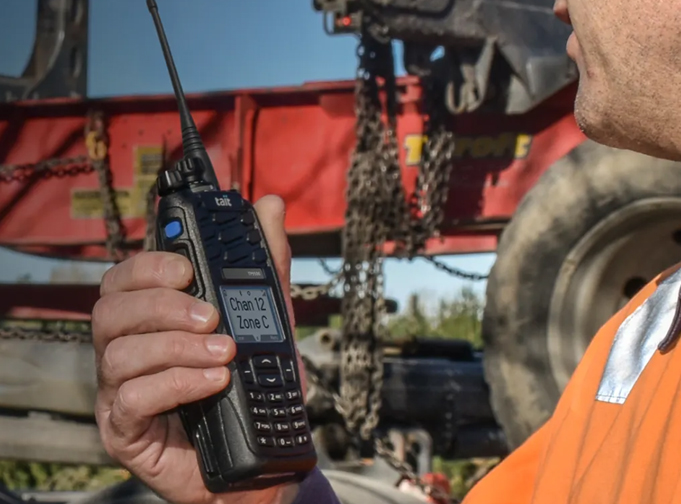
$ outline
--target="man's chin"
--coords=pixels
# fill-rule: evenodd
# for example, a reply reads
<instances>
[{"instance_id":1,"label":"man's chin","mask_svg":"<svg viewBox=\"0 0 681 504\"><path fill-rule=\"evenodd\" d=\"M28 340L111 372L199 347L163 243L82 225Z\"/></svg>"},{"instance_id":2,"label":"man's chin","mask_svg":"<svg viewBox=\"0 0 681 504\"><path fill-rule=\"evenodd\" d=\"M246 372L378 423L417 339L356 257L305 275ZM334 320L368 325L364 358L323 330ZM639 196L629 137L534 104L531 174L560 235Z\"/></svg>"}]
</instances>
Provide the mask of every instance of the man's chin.
<instances>
[{"instance_id":1,"label":"man's chin","mask_svg":"<svg viewBox=\"0 0 681 504\"><path fill-rule=\"evenodd\" d=\"M634 131L625 124L621 124L608 120L609 118L603 115L597 115L593 109L587 112L581 108L575 107L575 117L578 127L587 138L599 144L616 149L628 150L652 157L674 161L681 161L681 151L671 147L667 148L655 141L650 141L645 131Z\"/></svg>"}]
</instances>

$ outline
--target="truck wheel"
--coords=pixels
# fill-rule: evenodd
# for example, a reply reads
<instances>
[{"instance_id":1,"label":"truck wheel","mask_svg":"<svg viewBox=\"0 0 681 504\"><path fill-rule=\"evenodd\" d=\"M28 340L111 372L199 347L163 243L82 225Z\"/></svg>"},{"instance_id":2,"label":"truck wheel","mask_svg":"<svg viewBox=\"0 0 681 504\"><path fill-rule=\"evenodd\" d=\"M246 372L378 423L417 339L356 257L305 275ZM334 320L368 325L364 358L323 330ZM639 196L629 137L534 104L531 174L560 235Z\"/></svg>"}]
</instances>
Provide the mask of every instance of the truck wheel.
<instances>
[{"instance_id":1,"label":"truck wheel","mask_svg":"<svg viewBox=\"0 0 681 504\"><path fill-rule=\"evenodd\" d=\"M681 260L681 164L605 147L587 140L552 166L526 195L501 237L488 283L482 330L485 343L484 366L494 412L505 432L510 448L516 448L550 416L564 387L596 331L639 290L657 274Z\"/></svg>"}]
</instances>

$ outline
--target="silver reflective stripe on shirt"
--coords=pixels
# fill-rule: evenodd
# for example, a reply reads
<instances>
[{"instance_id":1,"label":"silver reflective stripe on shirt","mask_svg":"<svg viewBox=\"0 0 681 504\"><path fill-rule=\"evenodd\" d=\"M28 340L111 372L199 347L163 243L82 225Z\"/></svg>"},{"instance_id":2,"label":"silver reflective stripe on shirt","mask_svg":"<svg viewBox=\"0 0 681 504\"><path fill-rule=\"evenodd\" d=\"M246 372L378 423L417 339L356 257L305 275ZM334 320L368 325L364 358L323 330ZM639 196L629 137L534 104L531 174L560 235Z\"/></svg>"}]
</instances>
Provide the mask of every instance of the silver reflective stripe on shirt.
<instances>
[{"instance_id":1,"label":"silver reflective stripe on shirt","mask_svg":"<svg viewBox=\"0 0 681 504\"><path fill-rule=\"evenodd\" d=\"M681 270L677 270L660 284L652 295L643 303L622 323L617 332L606 364L596 397L599 401L618 404L623 404L635 385L639 377L657 349L658 344L664 339L673 320L681 283Z\"/></svg>"}]
</instances>

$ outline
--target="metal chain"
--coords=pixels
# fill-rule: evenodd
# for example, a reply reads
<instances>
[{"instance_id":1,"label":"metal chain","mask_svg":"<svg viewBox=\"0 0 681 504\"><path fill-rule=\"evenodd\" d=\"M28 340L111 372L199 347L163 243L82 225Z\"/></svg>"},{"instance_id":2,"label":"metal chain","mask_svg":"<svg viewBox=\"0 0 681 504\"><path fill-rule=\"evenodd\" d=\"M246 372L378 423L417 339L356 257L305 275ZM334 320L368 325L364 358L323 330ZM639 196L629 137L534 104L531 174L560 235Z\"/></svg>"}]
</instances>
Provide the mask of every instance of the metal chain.
<instances>
[{"instance_id":1,"label":"metal chain","mask_svg":"<svg viewBox=\"0 0 681 504\"><path fill-rule=\"evenodd\" d=\"M328 295L331 290L337 286L342 278L342 272L338 272L330 281L325 284L302 287L296 284L291 284L290 289L290 294L292 299L301 299L307 301L317 299L318 297Z\"/></svg>"},{"instance_id":2,"label":"metal chain","mask_svg":"<svg viewBox=\"0 0 681 504\"><path fill-rule=\"evenodd\" d=\"M438 269L453 276L464 279L472 281L481 281L487 279L489 276L489 274L485 274L468 272L462 270L448 265L442 262L431 256L423 256L423 259L431 263Z\"/></svg>"},{"instance_id":3,"label":"metal chain","mask_svg":"<svg viewBox=\"0 0 681 504\"><path fill-rule=\"evenodd\" d=\"M365 445L372 440L373 431L378 424L383 376L383 364L381 342L385 333L384 321L386 312L383 290L383 247L391 231L403 228L406 205L397 157L396 124L396 104L392 44L378 41L369 31L370 23L365 23L360 38L358 56L359 62L355 88L356 106L356 146L347 178L345 225L343 231L343 282L344 292L342 304L343 334L341 345L340 389L341 410L348 431L359 436L361 444ZM380 97L381 86L378 80L382 78L386 96L387 126L382 121L383 109Z\"/></svg>"},{"instance_id":4,"label":"metal chain","mask_svg":"<svg viewBox=\"0 0 681 504\"><path fill-rule=\"evenodd\" d=\"M94 171L94 167L90 164L88 156L75 156L77 157L59 158L55 158L33 163L20 164L14 165L0 164L0 182L6 183L15 182L23 182L31 179L37 177L46 179L51 178L60 178L82 174L90 173Z\"/></svg>"},{"instance_id":5,"label":"metal chain","mask_svg":"<svg viewBox=\"0 0 681 504\"><path fill-rule=\"evenodd\" d=\"M453 132L447 123L451 116L447 114L444 102L444 87L437 81L437 76L432 73L423 76L422 81L424 89L424 109L426 120L424 132L427 139L422 149L422 158L415 189L410 201L412 209L421 217L413 223L413 231L414 241L410 243L409 256L412 257L423 250L429 238L439 236L445 208L449 193L451 175L455 150L455 140Z\"/></svg>"},{"instance_id":6,"label":"metal chain","mask_svg":"<svg viewBox=\"0 0 681 504\"><path fill-rule=\"evenodd\" d=\"M358 69L355 92L356 104L356 146L348 174L346 198L347 206L343 240L343 335L341 343L340 394L330 391L310 365L312 382L330 394L350 433L359 435L360 443L372 440L375 453L383 458L405 478L417 485L430 495L441 493L422 482L418 476L387 447L389 443L373 435L379 420L383 377L382 340L385 333L384 320L386 313L383 291L383 245L390 239L396 244L398 253L412 257L424 249L427 238L438 235L448 195L454 149L454 136L446 123L443 102L444 93L439 91L435 75L425 79L426 144L414 194L407 200L402 181L396 132L397 114L397 95L391 39L379 40L372 34L382 32L366 12L358 47ZM438 495L440 499L451 502L450 495ZM385 97L385 111L381 99L381 90Z\"/></svg>"},{"instance_id":7,"label":"metal chain","mask_svg":"<svg viewBox=\"0 0 681 504\"><path fill-rule=\"evenodd\" d=\"M105 119L102 113L97 111L89 111L84 132L87 155L62 158L54 158L34 163L0 165L0 182L6 183L17 182L23 182L36 178L45 179L69 177L96 172L98 176L107 235L106 246L109 258L116 262L120 261L125 258L127 254L124 250L125 237L122 222L115 198L115 193L112 182L112 176L108 160L108 138Z\"/></svg>"},{"instance_id":8,"label":"metal chain","mask_svg":"<svg viewBox=\"0 0 681 504\"><path fill-rule=\"evenodd\" d=\"M107 251L110 259L117 263L123 261L128 255L123 246L125 242L125 235L120 213L116 200L112 180L113 176L109 164L109 155L108 150L109 142L104 114L98 111L89 114L85 130L86 142L94 168L98 175L100 192L107 235L106 244Z\"/></svg>"}]
</instances>

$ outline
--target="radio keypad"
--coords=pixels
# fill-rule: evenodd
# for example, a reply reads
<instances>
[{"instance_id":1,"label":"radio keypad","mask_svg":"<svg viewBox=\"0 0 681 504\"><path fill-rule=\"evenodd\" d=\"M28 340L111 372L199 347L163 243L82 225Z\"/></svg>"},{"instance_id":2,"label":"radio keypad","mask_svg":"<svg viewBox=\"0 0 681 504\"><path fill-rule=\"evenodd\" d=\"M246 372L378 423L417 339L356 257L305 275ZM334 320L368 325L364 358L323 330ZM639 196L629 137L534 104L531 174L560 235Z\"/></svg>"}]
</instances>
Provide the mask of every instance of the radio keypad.
<instances>
[{"instance_id":1,"label":"radio keypad","mask_svg":"<svg viewBox=\"0 0 681 504\"><path fill-rule=\"evenodd\" d=\"M298 381L291 360L280 360L276 355L260 355L239 363L239 374L246 389L246 393L257 445L267 449L287 450L310 443L309 435L301 432L307 425ZM240 198L200 195L205 207L196 210L207 259L211 261L221 259L220 272L224 266L230 268L237 267L252 268L265 263L268 259L266 251L260 246L262 238L261 231L255 228L256 220L252 212L243 212Z\"/></svg>"},{"instance_id":2,"label":"radio keypad","mask_svg":"<svg viewBox=\"0 0 681 504\"><path fill-rule=\"evenodd\" d=\"M304 417L305 410L302 401L302 395L297 385L291 362L287 359L279 359L273 355L257 355L248 360L243 361L241 369L246 375L254 378L254 383L264 388L277 389L262 393L251 390L247 391L254 429L258 433L255 440L259 446L267 448L277 447L281 449L289 449L293 447L307 445L310 441L309 434L300 432L307 428L307 422Z\"/></svg>"}]
</instances>

